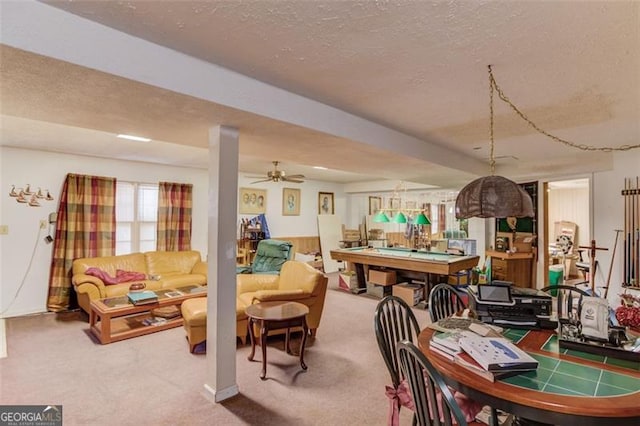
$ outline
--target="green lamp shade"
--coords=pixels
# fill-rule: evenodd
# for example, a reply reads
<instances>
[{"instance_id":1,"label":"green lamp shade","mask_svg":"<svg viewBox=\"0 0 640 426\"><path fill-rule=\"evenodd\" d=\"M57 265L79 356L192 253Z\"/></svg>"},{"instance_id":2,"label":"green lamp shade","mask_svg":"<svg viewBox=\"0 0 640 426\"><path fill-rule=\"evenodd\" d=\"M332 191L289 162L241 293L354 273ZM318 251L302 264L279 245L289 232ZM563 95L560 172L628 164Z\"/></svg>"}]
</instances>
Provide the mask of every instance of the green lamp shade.
<instances>
[{"instance_id":1,"label":"green lamp shade","mask_svg":"<svg viewBox=\"0 0 640 426\"><path fill-rule=\"evenodd\" d=\"M401 212L399 212L394 216L393 221L395 223L407 223L407 219L405 215Z\"/></svg>"},{"instance_id":2,"label":"green lamp shade","mask_svg":"<svg viewBox=\"0 0 640 426\"><path fill-rule=\"evenodd\" d=\"M414 220L414 224L419 225L430 225L431 223L424 213L419 213Z\"/></svg>"},{"instance_id":3,"label":"green lamp shade","mask_svg":"<svg viewBox=\"0 0 640 426\"><path fill-rule=\"evenodd\" d=\"M384 212L380 211L374 216L373 221L377 223L381 223L390 222L389 218L387 216Z\"/></svg>"}]
</instances>

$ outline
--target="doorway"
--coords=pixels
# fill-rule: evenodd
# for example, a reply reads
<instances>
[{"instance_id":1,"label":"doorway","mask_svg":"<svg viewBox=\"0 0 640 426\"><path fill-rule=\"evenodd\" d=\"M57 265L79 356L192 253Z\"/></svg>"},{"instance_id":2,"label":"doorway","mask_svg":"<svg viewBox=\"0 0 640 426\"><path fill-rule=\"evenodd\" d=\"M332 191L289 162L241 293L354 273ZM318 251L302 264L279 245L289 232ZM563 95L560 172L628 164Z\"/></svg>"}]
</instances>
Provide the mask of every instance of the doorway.
<instances>
[{"instance_id":1,"label":"doorway","mask_svg":"<svg viewBox=\"0 0 640 426\"><path fill-rule=\"evenodd\" d=\"M588 279L585 275L575 264L579 262L589 262L588 255L588 250L580 248L580 246L588 246L591 240L590 181L588 178L550 181L544 184L545 239L548 248L544 252L544 277L545 286L552 284L562 284L562 282L550 282L558 279L561 270L563 280L573 283L579 283ZM553 273L549 274L550 268Z\"/></svg>"}]
</instances>

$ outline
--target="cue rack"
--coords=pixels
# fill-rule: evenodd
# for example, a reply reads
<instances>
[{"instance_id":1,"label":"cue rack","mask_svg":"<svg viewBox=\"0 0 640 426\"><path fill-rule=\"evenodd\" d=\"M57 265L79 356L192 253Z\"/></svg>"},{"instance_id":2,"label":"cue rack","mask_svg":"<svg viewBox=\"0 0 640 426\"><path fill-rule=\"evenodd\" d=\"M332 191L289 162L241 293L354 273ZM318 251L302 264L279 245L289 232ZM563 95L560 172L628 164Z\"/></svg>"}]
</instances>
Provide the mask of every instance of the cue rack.
<instances>
[{"instance_id":1,"label":"cue rack","mask_svg":"<svg viewBox=\"0 0 640 426\"><path fill-rule=\"evenodd\" d=\"M640 177L633 178L625 178L624 188L621 193L624 199L624 246L623 244L624 254L623 286L630 287L640 287L640 279L639 275L640 271Z\"/></svg>"}]
</instances>

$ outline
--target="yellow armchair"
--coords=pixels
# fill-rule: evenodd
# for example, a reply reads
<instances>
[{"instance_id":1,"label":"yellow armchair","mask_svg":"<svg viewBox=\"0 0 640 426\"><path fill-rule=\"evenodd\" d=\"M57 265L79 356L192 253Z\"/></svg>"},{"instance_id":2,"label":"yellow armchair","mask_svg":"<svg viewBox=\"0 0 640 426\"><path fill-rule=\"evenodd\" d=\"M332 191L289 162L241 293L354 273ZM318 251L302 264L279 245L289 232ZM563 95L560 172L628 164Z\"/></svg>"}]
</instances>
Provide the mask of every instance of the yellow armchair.
<instances>
[{"instance_id":1,"label":"yellow armchair","mask_svg":"<svg viewBox=\"0 0 640 426\"><path fill-rule=\"evenodd\" d=\"M307 317L307 322L311 335L315 336L320 322L326 294L328 278L321 272L315 269L306 263L291 260L284 263L279 275L253 274L237 274L237 309L244 309L251 304L268 301L295 301L307 305L310 311ZM239 332L247 329L247 317L238 313L237 318L238 324L237 328Z\"/></svg>"}]
</instances>

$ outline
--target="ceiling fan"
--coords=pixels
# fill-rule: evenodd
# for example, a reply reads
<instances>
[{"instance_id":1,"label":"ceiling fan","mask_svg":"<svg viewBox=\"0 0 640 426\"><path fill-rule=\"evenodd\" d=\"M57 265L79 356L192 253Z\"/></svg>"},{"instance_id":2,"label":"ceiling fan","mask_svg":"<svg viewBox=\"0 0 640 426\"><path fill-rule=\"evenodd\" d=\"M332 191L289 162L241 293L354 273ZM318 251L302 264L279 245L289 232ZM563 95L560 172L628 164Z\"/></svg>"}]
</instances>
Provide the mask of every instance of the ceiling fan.
<instances>
[{"instance_id":1,"label":"ceiling fan","mask_svg":"<svg viewBox=\"0 0 640 426\"><path fill-rule=\"evenodd\" d=\"M278 170L279 161L273 161L274 166L274 170L268 171L266 176L247 176L250 177L258 177L263 179L256 181L250 183L253 184L263 182L276 182L283 181L297 183L301 183L305 182L302 179L306 176L299 174L291 175L287 176L284 170Z\"/></svg>"}]
</instances>

